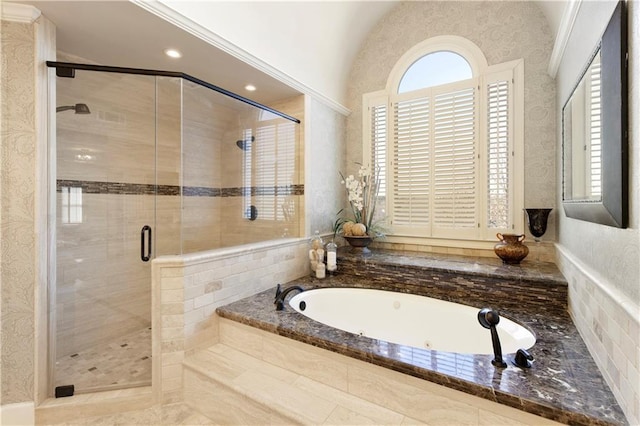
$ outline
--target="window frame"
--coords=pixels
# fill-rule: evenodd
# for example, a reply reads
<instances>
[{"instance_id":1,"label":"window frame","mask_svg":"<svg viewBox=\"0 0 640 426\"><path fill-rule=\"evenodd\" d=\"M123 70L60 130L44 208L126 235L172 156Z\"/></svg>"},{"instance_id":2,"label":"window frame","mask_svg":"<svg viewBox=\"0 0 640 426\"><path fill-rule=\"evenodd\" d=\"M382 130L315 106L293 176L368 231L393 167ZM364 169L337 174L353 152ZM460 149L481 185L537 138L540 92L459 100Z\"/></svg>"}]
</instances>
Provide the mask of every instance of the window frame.
<instances>
[{"instance_id":1,"label":"window frame","mask_svg":"<svg viewBox=\"0 0 640 426\"><path fill-rule=\"evenodd\" d=\"M519 59L495 65L488 66L484 55L478 47L469 40L455 36L440 36L423 41L412 48L400 58L389 75L385 89L363 94L363 164L370 164L372 160L372 148L371 109L385 104L387 117L386 151L387 194L379 194L384 198L386 215L392 212L393 192L393 179L392 157L394 124L393 119L393 100L435 89L427 88L398 94L399 83L407 70L415 61L424 56L442 50L451 51L460 55L469 63L473 72L473 78L478 86L476 110L478 127L476 138L477 153L479 157L476 178L480 184L476 190L478 229L471 235L465 235L455 232L445 235L413 230L408 227L395 227L391 224L388 236L388 242L426 244L454 247L487 248L488 241L495 242L497 233L524 233L524 61ZM510 97L509 107L513 109L509 121L511 136L510 140L509 197L510 208L509 228L490 228L488 222L488 182L487 147L488 141L487 108L488 96L487 85L509 72L511 81L509 89ZM455 85L460 82L435 87L436 91L443 87ZM429 227L433 226L431 219Z\"/></svg>"},{"instance_id":2,"label":"window frame","mask_svg":"<svg viewBox=\"0 0 640 426\"><path fill-rule=\"evenodd\" d=\"M421 56L411 63L409 67L405 69L400 79L399 79L396 93L401 94L411 92L415 90L444 86L450 83L473 79L474 77L474 71L466 58L459 53L455 52L451 49L447 49L445 50L438 50ZM407 79L410 71L421 61L433 55L436 55L445 53L456 56L461 59L466 65L465 71L467 70L472 74L467 78L465 78L447 81L440 84L434 84L430 83L412 90L402 90L401 92L403 82Z\"/></svg>"}]
</instances>

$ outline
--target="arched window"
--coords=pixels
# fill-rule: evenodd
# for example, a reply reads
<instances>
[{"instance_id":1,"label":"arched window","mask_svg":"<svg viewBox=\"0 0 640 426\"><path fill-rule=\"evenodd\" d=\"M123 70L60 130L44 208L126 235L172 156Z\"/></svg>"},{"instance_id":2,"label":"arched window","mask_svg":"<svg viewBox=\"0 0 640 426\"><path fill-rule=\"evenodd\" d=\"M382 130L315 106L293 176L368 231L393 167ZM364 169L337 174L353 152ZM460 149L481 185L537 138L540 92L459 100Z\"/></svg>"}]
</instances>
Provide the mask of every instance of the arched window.
<instances>
[{"instance_id":1,"label":"arched window","mask_svg":"<svg viewBox=\"0 0 640 426\"><path fill-rule=\"evenodd\" d=\"M483 53L475 44L461 37L444 36L430 39L416 45L402 56L390 73L385 90L364 94L364 162L379 167L383 178L380 210L384 209L390 224L389 238L397 236L399 243L415 237L455 240L495 240L496 232L520 232L524 231L523 206L523 60L488 66Z\"/></svg>"},{"instance_id":2,"label":"arched window","mask_svg":"<svg viewBox=\"0 0 640 426\"><path fill-rule=\"evenodd\" d=\"M402 77L398 89L398 93L404 93L419 89L437 86L458 81L470 79L473 77L473 72L469 63L464 57L454 52L448 51L437 51L423 56L414 62L406 71Z\"/></svg>"}]
</instances>

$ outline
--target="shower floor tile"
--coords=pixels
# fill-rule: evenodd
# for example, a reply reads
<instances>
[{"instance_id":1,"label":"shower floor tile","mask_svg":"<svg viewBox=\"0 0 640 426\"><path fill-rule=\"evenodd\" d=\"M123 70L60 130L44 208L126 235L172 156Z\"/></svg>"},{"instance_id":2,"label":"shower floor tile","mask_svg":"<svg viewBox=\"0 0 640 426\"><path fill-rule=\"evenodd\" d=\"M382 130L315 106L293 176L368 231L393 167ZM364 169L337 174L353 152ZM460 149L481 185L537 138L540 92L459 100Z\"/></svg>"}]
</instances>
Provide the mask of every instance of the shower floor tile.
<instances>
[{"instance_id":1,"label":"shower floor tile","mask_svg":"<svg viewBox=\"0 0 640 426\"><path fill-rule=\"evenodd\" d=\"M118 387L142 386L151 384L151 328L144 329L122 337L115 341L59 358L56 362L56 375L55 386L75 385L75 392Z\"/></svg>"}]
</instances>

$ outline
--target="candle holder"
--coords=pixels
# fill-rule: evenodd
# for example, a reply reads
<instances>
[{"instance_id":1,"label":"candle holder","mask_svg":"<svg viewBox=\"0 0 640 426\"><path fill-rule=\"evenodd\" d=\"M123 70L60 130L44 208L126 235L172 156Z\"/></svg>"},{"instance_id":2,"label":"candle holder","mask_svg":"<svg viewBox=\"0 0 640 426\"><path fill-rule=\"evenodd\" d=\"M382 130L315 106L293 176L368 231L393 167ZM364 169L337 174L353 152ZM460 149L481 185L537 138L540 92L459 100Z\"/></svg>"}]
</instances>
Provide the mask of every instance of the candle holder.
<instances>
[{"instance_id":1,"label":"candle holder","mask_svg":"<svg viewBox=\"0 0 640 426\"><path fill-rule=\"evenodd\" d=\"M547 227L547 223L549 215L552 210L551 208L528 208L524 209L527 214L527 224L529 230L534 237L536 245L537 256L536 254L537 261L540 261L540 247L541 237L545 234Z\"/></svg>"}]
</instances>

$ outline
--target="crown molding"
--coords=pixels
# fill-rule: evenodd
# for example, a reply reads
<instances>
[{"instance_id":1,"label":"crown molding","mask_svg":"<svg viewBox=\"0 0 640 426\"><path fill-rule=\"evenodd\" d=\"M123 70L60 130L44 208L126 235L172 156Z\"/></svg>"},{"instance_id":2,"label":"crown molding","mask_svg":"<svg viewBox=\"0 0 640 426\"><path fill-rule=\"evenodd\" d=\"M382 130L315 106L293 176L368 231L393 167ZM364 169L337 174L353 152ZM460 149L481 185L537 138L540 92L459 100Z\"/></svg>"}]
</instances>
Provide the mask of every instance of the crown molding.
<instances>
[{"instance_id":1,"label":"crown molding","mask_svg":"<svg viewBox=\"0 0 640 426\"><path fill-rule=\"evenodd\" d=\"M306 95L312 96L337 112L346 116L350 114L351 110L339 103L308 86L260 59L208 29L200 25L157 0L152 1L144 0L128 0L138 6L195 36L207 42L213 46L235 57L270 76L284 83Z\"/></svg>"},{"instance_id":2,"label":"crown molding","mask_svg":"<svg viewBox=\"0 0 640 426\"><path fill-rule=\"evenodd\" d=\"M555 78L576 20L577 15L581 6L583 0L569 0L565 7L555 41L548 67L548 74L553 78Z\"/></svg>"},{"instance_id":3,"label":"crown molding","mask_svg":"<svg viewBox=\"0 0 640 426\"><path fill-rule=\"evenodd\" d=\"M33 6L29 5L6 2L2 2L0 6L0 15L2 20L31 24L41 15L41 11Z\"/></svg>"}]
</instances>

